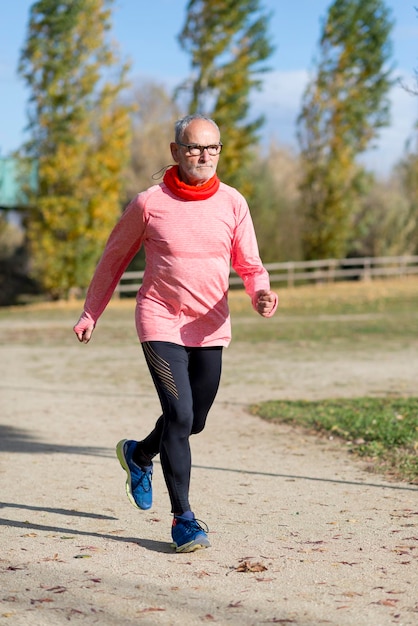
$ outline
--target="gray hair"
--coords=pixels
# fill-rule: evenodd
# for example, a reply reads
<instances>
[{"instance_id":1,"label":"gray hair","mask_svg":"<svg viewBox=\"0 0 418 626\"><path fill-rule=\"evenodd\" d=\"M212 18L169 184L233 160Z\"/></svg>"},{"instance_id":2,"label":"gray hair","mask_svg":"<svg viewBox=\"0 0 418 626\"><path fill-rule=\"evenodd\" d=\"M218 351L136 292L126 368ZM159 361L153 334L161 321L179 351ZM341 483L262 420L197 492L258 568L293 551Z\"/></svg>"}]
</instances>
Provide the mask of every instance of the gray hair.
<instances>
[{"instance_id":1,"label":"gray hair","mask_svg":"<svg viewBox=\"0 0 418 626\"><path fill-rule=\"evenodd\" d=\"M183 118L179 120L175 123L175 142L177 143L181 141L183 137L185 131L188 126L192 121L197 120L203 120L212 123L219 133L220 133L219 127L213 119L203 114L196 113L194 114L188 115Z\"/></svg>"}]
</instances>

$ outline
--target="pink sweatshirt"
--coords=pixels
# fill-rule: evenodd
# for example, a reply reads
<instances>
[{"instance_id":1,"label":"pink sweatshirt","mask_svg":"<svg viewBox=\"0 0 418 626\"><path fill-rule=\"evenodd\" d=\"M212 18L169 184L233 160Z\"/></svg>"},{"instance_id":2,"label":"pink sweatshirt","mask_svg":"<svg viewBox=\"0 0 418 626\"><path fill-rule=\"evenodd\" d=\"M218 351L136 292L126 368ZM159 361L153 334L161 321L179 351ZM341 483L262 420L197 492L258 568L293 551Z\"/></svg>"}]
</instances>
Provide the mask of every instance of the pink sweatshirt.
<instances>
[{"instance_id":1,"label":"pink sweatshirt","mask_svg":"<svg viewBox=\"0 0 418 626\"><path fill-rule=\"evenodd\" d=\"M238 191L222 183L217 192L208 199L195 201L184 200L171 193L165 184L160 183L137 195L129 204L111 234L88 290L84 310L96 322L106 307L123 273L138 250L144 245L146 256L146 266L142 285L137 293L136 326L140 342L153 340L171 342L188 346L227 346L231 338L231 327L227 298L230 264L243 280L244 286L254 305L257 290L270 290L269 276L261 262L252 221L246 201Z\"/></svg>"}]
</instances>

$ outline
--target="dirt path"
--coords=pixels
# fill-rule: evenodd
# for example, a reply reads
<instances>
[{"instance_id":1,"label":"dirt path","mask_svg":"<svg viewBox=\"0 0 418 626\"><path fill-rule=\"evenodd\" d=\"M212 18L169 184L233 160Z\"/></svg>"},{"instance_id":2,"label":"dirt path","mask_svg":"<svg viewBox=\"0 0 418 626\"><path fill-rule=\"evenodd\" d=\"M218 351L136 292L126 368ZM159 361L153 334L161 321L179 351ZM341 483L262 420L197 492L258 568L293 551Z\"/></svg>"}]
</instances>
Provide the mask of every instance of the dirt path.
<instances>
[{"instance_id":1,"label":"dirt path","mask_svg":"<svg viewBox=\"0 0 418 626\"><path fill-rule=\"evenodd\" d=\"M188 626L207 622L240 626L266 624L356 626L417 625L418 616L418 487L390 482L365 470L338 442L319 440L286 426L268 424L246 413L248 402L274 398L311 398L397 392L416 394L418 356L416 348L406 346L370 353L353 347L352 353L341 355L331 349L318 355L305 347L277 350L277 346L235 343L225 352L223 384L205 432L193 440L192 502L195 513L209 525L212 548L192 554L176 555L170 548L170 516L166 491L157 462L154 482L155 504L151 512L137 512L124 496L124 475L114 455L114 445L121 437L138 438L151 427L159 408L137 345L126 342L118 349L97 336L88 347L56 340L69 320L46 325L34 322L27 341L21 340L19 323L0 322L1 401L0 442L1 529L0 542L0 624L60 626L69 622L107 626L153 625Z\"/></svg>"}]
</instances>

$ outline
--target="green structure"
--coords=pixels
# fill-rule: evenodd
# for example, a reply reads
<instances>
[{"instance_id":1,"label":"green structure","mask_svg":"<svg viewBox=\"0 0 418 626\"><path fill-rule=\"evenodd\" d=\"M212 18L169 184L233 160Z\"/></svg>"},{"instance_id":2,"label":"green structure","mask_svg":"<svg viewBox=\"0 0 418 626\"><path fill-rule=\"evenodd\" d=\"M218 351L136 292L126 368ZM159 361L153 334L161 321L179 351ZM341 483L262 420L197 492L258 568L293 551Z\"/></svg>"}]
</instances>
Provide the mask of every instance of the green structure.
<instances>
[{"instance_id":1,"label":"green structure","mask_svg":"<svg viewBox=\"0 0 418 626\"><path fill-rule=\"evenodd\" d=\"M19 169L18 160L12 157L0 157L0 210L10 211L13 210L21 210L27 205L27 200L21 188L21 180L19 180ZM37 183L37 177L36 166L34 165L28 183L32 189L36 189Z\"/></svg>"}]
</instances>

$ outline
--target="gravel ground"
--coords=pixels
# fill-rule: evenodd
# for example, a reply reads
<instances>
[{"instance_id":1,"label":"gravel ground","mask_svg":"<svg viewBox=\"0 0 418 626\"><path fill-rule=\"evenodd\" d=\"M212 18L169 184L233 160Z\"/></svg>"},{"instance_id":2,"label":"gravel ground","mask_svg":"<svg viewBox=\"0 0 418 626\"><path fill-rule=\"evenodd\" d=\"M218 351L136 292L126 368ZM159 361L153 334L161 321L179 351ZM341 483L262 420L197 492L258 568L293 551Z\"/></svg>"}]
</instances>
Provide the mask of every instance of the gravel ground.
<instances>
[{"instance_id":1,"label":"gravel ground","mask_svg":"<svg viewBox=\"0 0 418 626\"><path fill-rule=\"evenodd\" d=\"M160 410L138 345L124 341L120 347L106 340L105 326L88 346L56 340L67 321L45 324L36 321L25 331L45 340L19 341L22 321L0 321L1 402L0 443L1 526L0 624L60 626L69 622L107 626L153 625L170 626L212 623L241 626L267 624L354 626L417 625L418 621L418 487L404 483L396 483L372 473L339 442L317 438L286 425L269 424L248 413L248 403L266 399L336 397L395 393L416 394L418 352L412 345L371 352L354 347L349 354L329 349L317 354L307 347L292 348L235 342L225 353L222 386L204 432L192 439L193 464L191 498L196 515L209 525L212 547L192 554L175 554L171 547L169 502L158 461L155 467L153 509L143 513L130 505L124 494L125 475L115 456L114 447L119 438L140 438L150 429Z\"/></svg>"}]
</instances>

